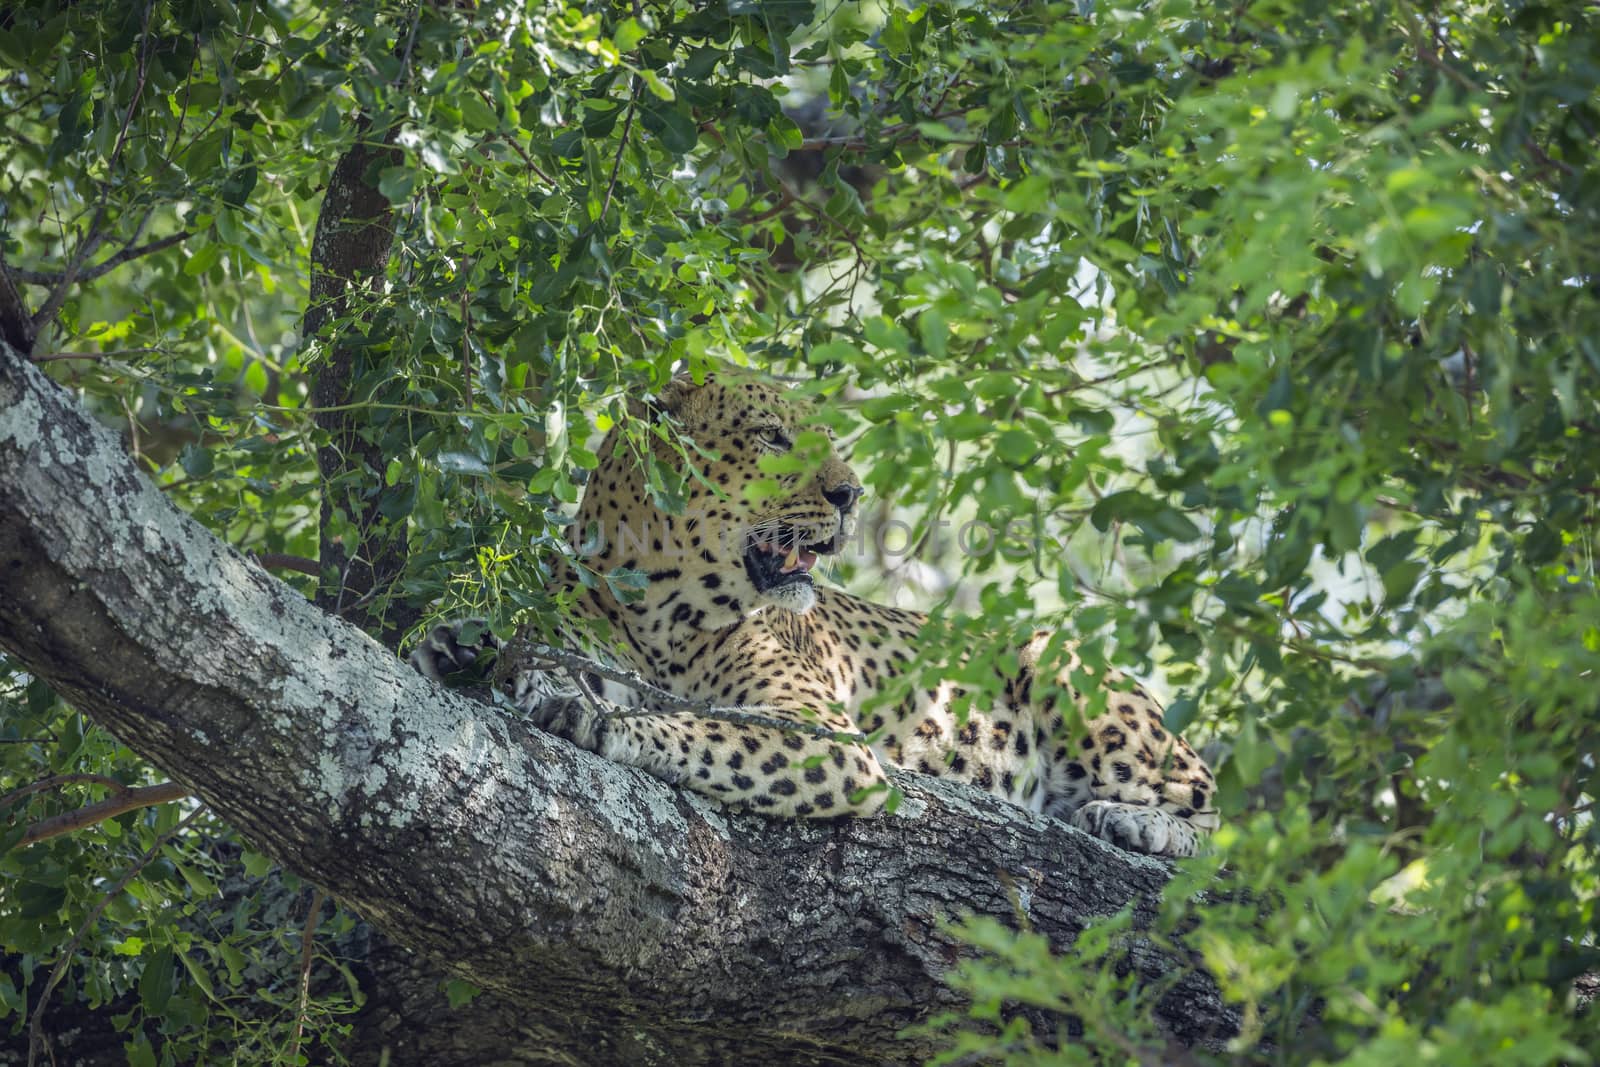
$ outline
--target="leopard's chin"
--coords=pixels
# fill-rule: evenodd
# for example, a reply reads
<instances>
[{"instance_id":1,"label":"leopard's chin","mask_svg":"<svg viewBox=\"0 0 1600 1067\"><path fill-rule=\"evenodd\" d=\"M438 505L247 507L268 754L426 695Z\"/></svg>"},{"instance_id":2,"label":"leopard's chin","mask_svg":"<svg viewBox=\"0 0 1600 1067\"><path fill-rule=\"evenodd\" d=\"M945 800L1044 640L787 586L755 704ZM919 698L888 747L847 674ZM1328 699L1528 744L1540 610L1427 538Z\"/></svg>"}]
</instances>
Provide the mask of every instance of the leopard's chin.
<instances>
[{"instance_id":1,"label":"leopard's chin","mask_svg":"<svg viewBox=\"0 0 1600 1067\"><path fill-rule=\"evenodd\" d=\"M803 615L815 608L818 602L818 594L814 584L809 578L803 582L789 582L758 594L758 600L768 606L792 612L798 615Z\"/></svg>"}]
</instances>

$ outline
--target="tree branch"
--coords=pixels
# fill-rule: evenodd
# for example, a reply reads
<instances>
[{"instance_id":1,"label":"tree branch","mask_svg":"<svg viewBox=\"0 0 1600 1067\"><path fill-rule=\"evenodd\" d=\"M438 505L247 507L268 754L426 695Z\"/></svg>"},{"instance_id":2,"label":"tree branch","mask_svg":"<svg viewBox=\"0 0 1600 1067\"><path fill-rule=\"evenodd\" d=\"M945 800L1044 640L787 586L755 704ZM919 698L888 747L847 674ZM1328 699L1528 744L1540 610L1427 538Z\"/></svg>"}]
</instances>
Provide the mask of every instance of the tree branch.
<instances>
[{"instance_id":1,"label":"tree branch","mask_svg":"<svg viewBox=\"0 0 1600 1067\"><path fill-rule=\"evenodd\" d=\"M788 822L737 812L578 750L493 708L431 685L358 629L327 615L176 510L133 466L115 437L20 356L0 347L0 647L224 817L256 848L319 885L410 947L519 1010L517 1036L554 1062L660 1064L913 1062L934 1050L932 1036L900 1036L906 1025L961 1005L941 976L966 951L944 924L964 910L1027 923L1065 951L1088 918L1130 908L1137 928L1153 922L1170 868L960 785L901 774L905 800L892 818ZM1175 1041L1214 1044L1238 1028L1213 985L1184 960L1141 941L1131 959L1137 974L1167 990L1159 1011ZM1045 1036L1066 1025L1061 1017L1029 1010L1020 1015Z\"/></svg>"},{"instance_id":2,"label":"tree branch","mask_svg":"<svg viewBox=\"0 0 1600 1067\"><path fill-rule=\"evenodd\" d=\"M302 930L297 1000L294 1032L288 1059L290 1063L298 1063L301 1045L304 1038L306 1014L310 994L312 966L315 948L315 933L320 922L322 909L326 899L326 893L318 888L313 894L308 909L307 917Z\"/></svg>"},{"instance_id":3,"label":"tree branch","mask_svg":"<svg viewBox=\"0 0 1600 1067\"><path fill-rule=\"evenodd\" d=\"M89 784L100 785L119 793L126 793L130 787L108 776L89 773L69 773L49 776L28 784L0 797L0 808L9 807L27 796L59 787L68 784Z\"/></svg>"},{"instance_id":4,"label":"tree branch","mask_svg":"<svg viewBox=\"0 0 1600 1067\"><path fill-rule=\"evenodd\" d=\"M634 75L622 131L614 158L599 217L600 225L604 225L619 176L623 157L628 145L633 121L641 89L642 82L638 75Z\"/></svg>"},{"instance_id":5,"label":"tree branch","mask_svg":"<svg viewBox=\"0 0 1600 1067\"><path fill-rule=\"evenodd\" d=\"M95 280L126 262L162 251L194 236L192 231L183 230L140 246L128 246L94 266L82 269L69 277L68 272L36 271L12 267L12 276L21 281L39 286L62 287L74 282L83 283Z\"/></svg>"},{"instance_id":6,"label":"tree branch","mask_svg":"<svg viewBox=\"0 0 1600 1067\"><path fill-rule=\"evenodd\" d=\"M32 844L79 830L132 810L181 799L189 795L188 789L176 783L170 782L152 786L127 789L108 799L76 810L49 817L27 827L21 840L22 845Z\"/></svg>"}]
</instances>

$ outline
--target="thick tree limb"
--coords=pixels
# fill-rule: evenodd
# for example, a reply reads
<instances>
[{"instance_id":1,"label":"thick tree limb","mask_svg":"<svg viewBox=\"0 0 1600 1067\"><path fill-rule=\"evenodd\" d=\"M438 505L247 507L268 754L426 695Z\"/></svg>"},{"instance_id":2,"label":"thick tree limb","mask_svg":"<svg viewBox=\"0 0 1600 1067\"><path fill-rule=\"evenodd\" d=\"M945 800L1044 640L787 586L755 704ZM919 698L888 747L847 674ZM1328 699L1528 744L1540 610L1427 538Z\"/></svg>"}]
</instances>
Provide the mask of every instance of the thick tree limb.
<instances>
[{"instance_id":1,"label":"thick tree limb","mask_svg":"<svg viewBox=\"0 0 1600 1067\"><path fill-rule=\"evenodd\" d=\"M581 751L478 703L431 686L363 632L328 616L171 507L126 459L113 436L18 354L0 347L0 644L106 728L203 799L262 851L322 886L410 947L492 993L517 1025L503 1035L508 1063L911 1062L929 1051L925 1040L898 1037L902 1027L954 1002L940 978L961 951L939 924L964 909L1026 921L1065 949L1086 918L1132 905L1137 919L1150 919L1168 868L965 788L909 777L900 814L875 820L791 823L738 814ZM1163 1001L1162 1014L1177 1040L1203 1043L1235 1029L1211 984L1186 973ZM1149 946L1133 962L1147 978L1171 977L1183 964Z\"/></svg>"}]
</instances>

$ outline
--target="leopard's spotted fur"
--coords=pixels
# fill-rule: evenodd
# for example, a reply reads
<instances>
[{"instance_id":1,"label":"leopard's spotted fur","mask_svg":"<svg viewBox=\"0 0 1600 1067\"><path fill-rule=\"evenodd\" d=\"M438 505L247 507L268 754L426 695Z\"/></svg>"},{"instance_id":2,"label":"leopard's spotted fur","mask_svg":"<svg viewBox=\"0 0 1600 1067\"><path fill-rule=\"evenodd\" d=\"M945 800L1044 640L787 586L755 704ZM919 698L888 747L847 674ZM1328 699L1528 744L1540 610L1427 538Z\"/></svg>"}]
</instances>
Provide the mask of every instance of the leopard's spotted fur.
<instances>
[{"instance_id":1,"label":"leopard's spotted fur","mask_svg":"<svg viewBox=\"0 0 1600 1067\"><path fill-rule=\"evenodd\" d=\"M860 481L830 449L802 473L778 476L781 492L769 505L748 504L744 486L774 476L760 471L760 457L785 451L803 427L804 413L781 391L765 384L713 375L701 386L682 376L668 384L652 409L673 419L713 461L699 460L705 481L693 480L684 513L664 514L650 500L643 466L613 433L585 492L576 525L581 537L603 536L604 546L584 562L600 573L629 568L647 573L650 584L637 602L621 603L602 584L580 591L574 611L610 626L612 656L658 686L686 698L761 709L764 716L878 734L872 746L683 713L602 718L581 701L538 701L537 678L519 686L541 724L612 760L640 767L664 779L774 815L819 817L875 814L887 798L885 764L960 780L1134 850L1172 856L1193 855L1203 834L1217 827L1212 773L1188 744L1164 729L1161 708L1141 687L1108 678L1106 712L1088 721L1066 701L1086 702L1070 681L1076 660L1058 673L1057 686L1039 685L1035 667L1049 637L1038 633L1025 649L999 703L959 720L952 708L956 684L916 690L910 703L857 720L862 707L884 682L913 661L925 616L813 585L800 554L779 559L790 547L837 548L848 534ZM419 669L435 677L466 656L443 627L412 656ZM752 545L775 545L771 559L746 562ZM677 453L662 443L656 458L671 463ZM571 568L558 579L578 588Z\"/></svg>"}]
</instances>

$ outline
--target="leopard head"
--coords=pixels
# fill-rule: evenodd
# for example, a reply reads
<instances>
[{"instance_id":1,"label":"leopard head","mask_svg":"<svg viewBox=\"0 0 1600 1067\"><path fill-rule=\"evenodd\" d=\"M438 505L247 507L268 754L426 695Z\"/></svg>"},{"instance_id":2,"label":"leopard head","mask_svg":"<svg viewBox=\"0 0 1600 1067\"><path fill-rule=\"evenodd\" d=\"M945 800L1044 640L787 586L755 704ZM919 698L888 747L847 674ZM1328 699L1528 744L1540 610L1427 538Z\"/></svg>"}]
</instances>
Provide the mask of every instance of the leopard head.
<instances>
[{"instance_id":1,"label":"leopard head","mask_svg":"<svg viewBox=\"0 0 1600 1067\"><path fill-rule=\"evenodd\" d=\"M652 460L686 478L683 508L670 513L657 507L649 490L648 462L614 432L602 449L602 465L592 476L579 512L578 527L601 531L603 545L591 565L641 570L650 577L650 597L670 598L673 620L718 630L758 610L773 607L804 614L818 602L812 572L820 557L841 551L854 528L854 509L862 484L825 435L808 431L805 407L778 387L714 372L698 384L686 375L675 378L635 411L653 423ZM776 462L763 465L763 457L786 457Z\"/></svg>"}]
</instances>

